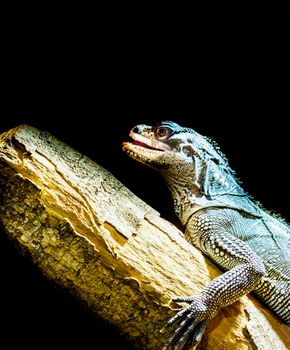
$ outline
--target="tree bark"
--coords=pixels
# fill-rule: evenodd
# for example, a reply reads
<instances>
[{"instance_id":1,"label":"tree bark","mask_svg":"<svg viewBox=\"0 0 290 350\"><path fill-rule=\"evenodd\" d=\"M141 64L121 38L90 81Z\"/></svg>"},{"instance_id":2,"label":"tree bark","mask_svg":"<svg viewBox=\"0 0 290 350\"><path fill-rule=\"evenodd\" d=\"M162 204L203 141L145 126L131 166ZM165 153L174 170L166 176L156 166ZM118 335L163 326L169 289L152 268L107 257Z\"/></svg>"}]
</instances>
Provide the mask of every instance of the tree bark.
<instances>
[{"instance_id":1,"label":"tree bark","mask_svg":"<svg viewBox=\"0 0 290 350\"><path fill-rule=\"evenodd\" d=\"M86 302L93 313L115 326L138 349L161 349L172 332L173 327L160 334L160 330L169 318L174 315L178 306L170 301L172 297L197 294L213 278L220 274L219 270L196 249L187 243L178 229L160 217L159 213L150 207L126 188L107 171L49 134L28 126L21 126L0 135L0 219L8 234L21 250L29 253L34 262L46 276L69 290L76 297ZM218 316L210 322L206 333L198 349L264 349L288 349L290 345L290 332L288 327L280 322L250 295L222 310Z\"/></svg>"}]
</instances>

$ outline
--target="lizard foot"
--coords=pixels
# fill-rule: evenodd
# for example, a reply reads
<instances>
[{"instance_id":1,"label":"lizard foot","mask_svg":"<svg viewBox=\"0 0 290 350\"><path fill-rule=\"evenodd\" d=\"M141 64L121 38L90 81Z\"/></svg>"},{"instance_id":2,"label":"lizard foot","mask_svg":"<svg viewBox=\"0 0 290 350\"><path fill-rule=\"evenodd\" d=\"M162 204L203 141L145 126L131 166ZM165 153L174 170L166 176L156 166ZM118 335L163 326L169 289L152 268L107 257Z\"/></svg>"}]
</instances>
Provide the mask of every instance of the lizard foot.
<instances>
[{"instance_id":1,"label":"lizard foot","mask_svg":"<svg viewBox=\"0 0 290 350\"><path fill-rule=\"evenodd\" d=\"M195 347L200 341L206 328L209 317L209 309L200 296L195 296L191 297L179 297L171 299L176 302L185 302L190 304L180 311L173 317L168 321L165 327L168 327L172 325L177 322L179 322L178 326L171 337L166 344L165 349L179 350L184 349Z\"/></svg>"}]
</instances>

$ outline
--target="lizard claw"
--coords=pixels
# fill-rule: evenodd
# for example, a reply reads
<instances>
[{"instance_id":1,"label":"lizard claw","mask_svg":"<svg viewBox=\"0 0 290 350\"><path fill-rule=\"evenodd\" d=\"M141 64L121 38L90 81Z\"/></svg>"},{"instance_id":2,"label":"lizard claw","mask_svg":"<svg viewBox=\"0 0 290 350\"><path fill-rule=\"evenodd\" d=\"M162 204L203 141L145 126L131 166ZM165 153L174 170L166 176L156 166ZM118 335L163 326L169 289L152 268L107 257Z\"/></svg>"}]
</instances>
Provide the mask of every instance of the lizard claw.
<instances>
[{"instance_id":1,"label":"lizard claw","mask_svg":"<svg viewBox=\"0 0 290 350\"><path fill-rule=\"evenodd\" d=\"M182 297L174 298L173 301L180 301L189 303L191 304L180 311L173 317L168 321L165 327L171 326L178 321L180 322L178 326L175 330L170 338L167 343L165 349L179 350L194 346L199 343L206 328L208 320L207 317L208 310L206 306L203 302L200 297L196 296L194 297Z\"/></svg>"},{"instance_id":2,"label":"lizard claw","mask_svg":"<svg viewBox=\"0 0 290 350\"><path fill-rule=\"evenodd\" d=\"M190 303L194 301L194 297L176 297L171 299L173 300L171 301L178 302L185 302Z\"/></svg>"},{"instance_id":3,"label":"lizard claw","mask_svg":"<svg viewBox=\"0 0 290 350\"><path fill-rule=\"evenodd\" d=\"M190 313L190 309L189 308L185 308L180 311L166 323L165 328L169 327L170 326L185 316L187 317L187 314Z\"/></svg>"}]
</instances>

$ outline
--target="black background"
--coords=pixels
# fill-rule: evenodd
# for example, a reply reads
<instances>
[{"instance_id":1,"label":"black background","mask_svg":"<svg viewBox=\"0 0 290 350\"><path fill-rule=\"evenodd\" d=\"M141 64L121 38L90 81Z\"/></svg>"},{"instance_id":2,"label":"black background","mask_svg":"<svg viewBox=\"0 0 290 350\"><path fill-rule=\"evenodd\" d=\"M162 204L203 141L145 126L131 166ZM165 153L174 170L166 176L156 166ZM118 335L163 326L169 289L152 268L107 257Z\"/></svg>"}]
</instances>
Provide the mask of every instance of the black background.
<instances>
[{"instance_id":1,"label":"black background","mask_svg":"<svg viewBox=\"0 0 290 350\"><path fill-rule=\"evenodd\" d=\"M128 131L138 123L151 124L160 120L170 119L193 128L202 134L213 137L218 143L247 190L268 209L278 212L289 221L289 89L289 64L288 47L289 1L281 1L271 5L255 3L248 6L237 5L220 9L204 3L203 8L187 9L123 9L87 9L78 13L78 9L53 9L50 17L48 9L27 17L12 11L3 32L0 125L1 132L23 123L48 131L71 146L105 167L136 194L160 212L162 216L177 224L173 211L170 197L162 181L157 174L128 158L121 148L121 142L128 140ZM0 229L1 300L1 340L9 342L10 346L28 345L33 349L39 347L38 335L44 339L48 346L75 346L101 348L130 347L110 327L103 325L80 304L40 275L28 259L20 256ZM106 342L106 347L98 345L101 340Z\"/></svg>"}]
</instances>

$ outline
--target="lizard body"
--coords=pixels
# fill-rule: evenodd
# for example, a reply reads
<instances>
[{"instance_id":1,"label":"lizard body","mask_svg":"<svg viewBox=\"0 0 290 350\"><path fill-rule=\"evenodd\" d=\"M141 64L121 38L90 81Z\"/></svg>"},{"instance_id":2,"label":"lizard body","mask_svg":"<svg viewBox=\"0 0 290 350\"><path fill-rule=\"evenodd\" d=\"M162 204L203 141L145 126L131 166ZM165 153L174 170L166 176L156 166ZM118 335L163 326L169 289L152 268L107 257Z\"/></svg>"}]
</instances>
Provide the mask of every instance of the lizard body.
<instances>
[{"instance_id":1,"label":"lizard body","mask_svg":"<svg viewBox=\"0 0 290 350\"><path fill-rule=\"evenodd\" d=\"M234 302L244 295L252 291L285 323L290 325L290 234L289 225L282 220L271 215L249 197L239 184L225 157L214 142L191 129L182 127L175 123L167 121L154 126L138 125L131 130L132 143L124 142L123 147L130 157L161 172L172 194L175 211L185 229L185 238L201 250L226 272L207 285L200 295L189 297L177 297L172 300L189 303L187 307L180 311L167 324L180 323L166 346L179 349L199 342L206 327L208 320L214 318L221 308Z\"/></svg>"}]
</instances>

